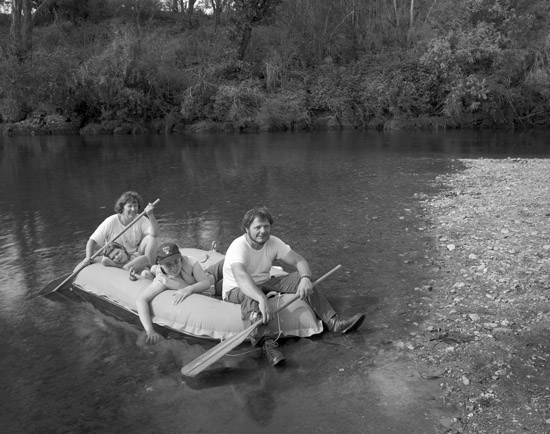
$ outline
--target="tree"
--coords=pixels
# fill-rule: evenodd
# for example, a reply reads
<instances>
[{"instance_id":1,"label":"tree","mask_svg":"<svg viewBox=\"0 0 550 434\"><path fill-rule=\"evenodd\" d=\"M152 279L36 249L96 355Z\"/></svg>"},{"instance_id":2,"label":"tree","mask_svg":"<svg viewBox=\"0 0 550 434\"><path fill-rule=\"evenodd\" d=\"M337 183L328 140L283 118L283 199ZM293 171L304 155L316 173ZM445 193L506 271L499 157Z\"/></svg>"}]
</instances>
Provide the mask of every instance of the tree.
<instances>
[{"instance_id":1,"label":"tree","mask_svg":"<svg viewBox=\"0 0 550 434\"><path fill-rule=\"evenodd\" d=\"M30 52L32 48L32 30L31 7L31 0L13 0L12 9L12 22L10 31L13 47L13 51L16 57L21 61L26 57L26 53Z\"/></svg>"},{"instance_id":2,"label":"tree","mask_svg":"<svg viewBox=\"0 0 550 434\"><path fill-rule=\"evenodd\" d=\"M274 12L281 2L281 0L235 0L233 3L234 14L233 21L237 35L240 39L237 57L239 60L243 60L251 38L253 27L260 25L270 19L274 14Z\"/></svg>"},{"instance_id":3,"label":"tree","mask_svg":"<svg viewBox=\"0 0 550 434\"><path fill-rule=\"evenodd\" d=\"M171 11L177 13L184 13L187 8L187 13L189 16L193 15L195 4L197 0L188 0L187 2L187 6L184 5L184 1L182 0L170 0L163 2L169 5L168 6Z\"/></svg>"},{"instance_id":4,"label":"tree","mask_svg":"<svg viewBox=\"0 0 550 434\"><path fill-rule=\"evenodd\" d=\"M45 0L38 6L33 16L32 11L32 0L12 0L12 22L10 30L12 41L14 54L20 62L25 60L32 50L32 32L35 18L45 10L55 3L57 0Z\"/></svg>"},{"instance_id":5,"label":"tree","mask_svg":"<svg viewBox=\"0 0 550 434\"><path fill-rule=\"evenodd\" d=\"M215 19L215 29L216 31L218 27L221 23L221 15L224 9L228 7L229 0L208 0L208 5L213 11L213 12Z\"/></svg>"},{"instance_id":6,"label":"tree","mask_svg":"<svg viewBox=\"0 0 550 434\"><path fill-rule=\"evenodd\" d=\"M188 4L187 11L188 16L192 16L194 11L194 7L196 0L188 0Z\"/></svg>"},{"instance_id":7,"label":"tree","mask_svg":"<svg viewBox=\"0 0 550 434\"><path fill-rule=\"evenodd\" d=\"M177 13L184 10L183 0L171 0L171 11Z\"/></svg>"}]
</instances>

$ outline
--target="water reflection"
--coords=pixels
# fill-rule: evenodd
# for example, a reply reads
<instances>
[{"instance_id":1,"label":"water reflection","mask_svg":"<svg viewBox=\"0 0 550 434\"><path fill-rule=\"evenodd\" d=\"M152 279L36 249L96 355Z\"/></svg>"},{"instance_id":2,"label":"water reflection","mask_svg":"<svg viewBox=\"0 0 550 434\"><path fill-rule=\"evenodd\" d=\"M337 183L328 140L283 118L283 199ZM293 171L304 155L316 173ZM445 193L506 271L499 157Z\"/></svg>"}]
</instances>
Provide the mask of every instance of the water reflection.
<instances>
[{"instance_id":1,"label":"water reflection","mask_svg":"<svg viewBox=\"0 0 550 434\"><path fill-rule=\"evenodd\" d=\"M253 369L239 368L224 366L222 367L213 367L195 377L183 377L184 384L195 390L200 390L244 383L255 384L257 379L257 374Z\"/></svg>"},{"instance_id":2,"label":"water reflection","mask_svg":"<svg viewBox=\"0 0 550 434\"><path fill-rule=\"evenodd\" d=\"M194 390L202 390L229 386L232 392L232 399L237 402L244 410L250 419L260 426L268 426L271 422L277 406L274 393L278 388L276 384L276 375L273 375L273 371L261 370L259 366L247 368L231 367L224 366L207 370L196 377L184 377L184 384Z\"/></svg>"},{"instance_id":3,"label":"water reflection","mask_svg":"<svg viewBox=\"0 0 550 434\"><path fill-rule=\"evenodd\" d=\"M334 422L332 397L349 396L332 365L336 357L343 362L352 350L367 352L374 324L387 323L395 327L403 320L389 306L400 306L408 289L421 283L413 281L403 259L422 261L432 241L419 228L425 226L415 195L433 191L431 183L437 174L456 168L450 157L503 157L546 156L550 154L544 133L443 132L431 133L374 133L330 133L297 134L110 137L51 136L0 138L0 315L1 379L5 392L0 403L12 419L0 422L10 432L180 432L183 426L191 432L290 432L306 425L301 415L318 413L328 425L327 432L340 432ZM324 286L328 296L340 311L363 309L370 315L364 331L349 347L332 345L324 336L291 360L285 370L275 371L265 364L260 353L225 359L204 376L182 382L179 369L213 344L169 339L153 348L140 343L141 329L105 315L91 304L61 297L28 298L53 279L68 273L83 257L86 240L99 223L112 212L115 199L126 189L138 190L147 202L162 199L156 212L162 229L162 240L177 240L182 246L207 248L216 239L222 252L241 231L239 225L244 211L257 204L267 204L276 216L274 231L310 260L317 276L341 262L345 270ZM363 382L347 378L347 383L363 400L356 414L346 414L349 432L358 432L377 404L377 395L366 389ZM299 351L300 343L288 344L288 351ZM382 415L383 423L392 425L390 416Z\"/></svg>"}]
</instances>

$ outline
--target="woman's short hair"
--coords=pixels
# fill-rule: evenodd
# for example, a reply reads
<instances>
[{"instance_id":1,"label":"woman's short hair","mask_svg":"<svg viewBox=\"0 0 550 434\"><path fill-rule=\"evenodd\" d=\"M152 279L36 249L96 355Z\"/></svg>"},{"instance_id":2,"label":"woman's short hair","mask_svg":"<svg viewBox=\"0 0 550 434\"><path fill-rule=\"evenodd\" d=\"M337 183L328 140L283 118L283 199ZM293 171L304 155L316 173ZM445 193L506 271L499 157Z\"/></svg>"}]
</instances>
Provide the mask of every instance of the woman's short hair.
<instances>
[{"instance_id":1,"label":"woman's short hair","mask_svg":"<svg viewBox=\"0 0 550 434\"><path fill-rule=\"evenodd\" d=\"M138 212L141 212L143 207L143 200L141 196L137 192L133 191L124 192L116 202L114 207L114 211L118 214L122 214L125 204L135 202L138 204Z\"/></svg>"},{"instance_id":2,"label":"woman's short hair","mask_svg":"<svg viewBox=\"0 0 550 434\"><path fill-rule=\"evenodd\" d=\"M273 224L274 220L272 216L267 207L263 206L261 207L256 207L246 212L243 218L242 223L242 228L245 232L249 228L253 221L257 218L262 221L268 220L271 226Z\"/></svg>"}]
</instances>

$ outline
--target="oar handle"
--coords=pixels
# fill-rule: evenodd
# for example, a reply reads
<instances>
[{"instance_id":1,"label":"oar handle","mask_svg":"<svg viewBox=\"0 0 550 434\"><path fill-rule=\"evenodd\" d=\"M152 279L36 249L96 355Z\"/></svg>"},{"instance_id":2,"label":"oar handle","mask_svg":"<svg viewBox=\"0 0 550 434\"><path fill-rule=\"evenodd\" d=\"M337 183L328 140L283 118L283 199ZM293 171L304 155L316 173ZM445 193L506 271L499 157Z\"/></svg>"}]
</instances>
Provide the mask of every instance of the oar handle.
<instances>
[{"instance_id":1,"label":"oar handle","mask_svg":"<svg viewBox=\"0 0 550 434\"><path fill-rule=\"evenodd\" d=\"M341 267L341 263L335 267L322 276L313 283L313 286L315 286L327 278ZM277 314L301 297L298 295L296 295L290 299L282 305L275 310L274 314ZM263 323L263 319L260 319L250 326L249 328L252 331L258 326Z\"/></svg>"}]
</instances>

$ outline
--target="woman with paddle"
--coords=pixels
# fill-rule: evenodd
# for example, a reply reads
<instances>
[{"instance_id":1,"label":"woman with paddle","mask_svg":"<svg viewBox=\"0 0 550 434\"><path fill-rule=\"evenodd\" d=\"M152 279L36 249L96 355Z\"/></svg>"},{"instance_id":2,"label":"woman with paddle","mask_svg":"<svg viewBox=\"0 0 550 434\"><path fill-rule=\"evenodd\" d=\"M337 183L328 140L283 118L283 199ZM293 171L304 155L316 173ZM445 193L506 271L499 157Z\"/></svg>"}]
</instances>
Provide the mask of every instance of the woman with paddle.
<instances>
[{"instance_id":1,"label":"woman with paddle","mask_svg":"<svg viewBox=\"0 0 550 434\"><path fill-rule=\"evenodd\" d=\"M108 243L124 230L126 230L117 241L122 246L130 257L137 257L144 255L148 258L149 266L155 263L157 252L157 238L160 232L160 228L155 216L153 204L148 204L145 208L144 212L148 218L136 221L130 228L126 229L135 219L143 209L143 199L139 194L133 191L127 191L116 201L114 209L116 214L105 219L98 227L90 237L86 246L86 258L84 262L86 265L90 263L95 251L102 246Z\"/></svg>"},{"instance_id":2,"label":"woman with paddle","mask_svg":"<svg viewBox=\"0 0 550 434\"><path fill-rule=\"evenodd\" d=\"M143 257L148 264L142 265L148 267L152 262L151 257L156 258L156 238L160 231L158 223L153 213L154 207L159 203L160 198L149 204L138 216L134 208L141 209L142 199L137 193L130 191L123 194L115 205L115 215L108 218L98 228L87 243L86 252L86 258L77 265L72 273L54 279L38 292L37 296L45 296L56 292L71 284L77 274L97 257L112 246L112 244L133 228L146 214L149 218L148 226L141 228L143 236L135 233L129 237L128 244L138 246L133 249L143 253ZM94 235L99 232L100 237L102 232L110 232L104 236L113 236L103 241ZM93 252L102 242L103 244L97 251Z\"/></svg>"}]
</instances>

